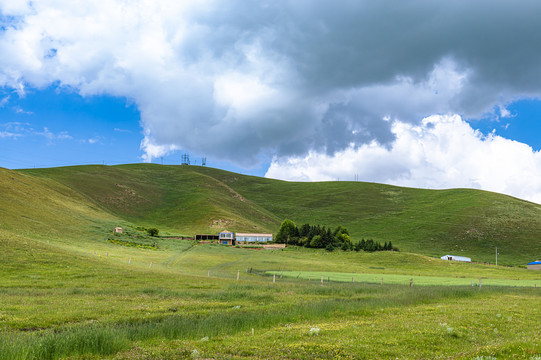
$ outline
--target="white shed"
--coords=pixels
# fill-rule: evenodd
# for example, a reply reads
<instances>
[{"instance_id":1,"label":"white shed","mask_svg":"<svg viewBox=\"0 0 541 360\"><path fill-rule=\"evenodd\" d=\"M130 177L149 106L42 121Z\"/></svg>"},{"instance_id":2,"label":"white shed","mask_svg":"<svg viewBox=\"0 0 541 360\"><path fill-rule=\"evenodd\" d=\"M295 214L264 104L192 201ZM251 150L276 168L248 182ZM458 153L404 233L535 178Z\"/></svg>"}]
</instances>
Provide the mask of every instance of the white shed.
<instances>
[{"instance_id":1,"label":"white shed","mask_svg":"<svg viewBox=\"0 0 541 360\"><path fill-rule=\"evenodd\" d=\"M246 233L236 233L235 237L237 242L251 243L266 242L272 242L273 240L273 235L271 234L266 234Z\"/></svg>"},{"instance_id":2,"label":"white shed","mask_svg":"<svg viewBox=\"0 0 541 360\"><path fill-rule=\"evenodd\" d=\"M470 262L471 262L471 258L461 256L451 255L444 255L446 256L442 256L441 259L446 260L453 261Z\"/></svg>"}]
</instances>

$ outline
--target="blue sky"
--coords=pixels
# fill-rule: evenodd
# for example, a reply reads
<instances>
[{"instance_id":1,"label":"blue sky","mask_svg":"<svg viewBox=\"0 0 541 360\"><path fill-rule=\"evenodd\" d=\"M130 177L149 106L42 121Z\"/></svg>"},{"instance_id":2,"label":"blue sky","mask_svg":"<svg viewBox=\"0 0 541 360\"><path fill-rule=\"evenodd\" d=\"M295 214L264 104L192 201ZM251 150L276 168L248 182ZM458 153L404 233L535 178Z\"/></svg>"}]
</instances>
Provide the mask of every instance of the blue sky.
<instances>
[{"instance_id":1,"label":"blue sky","mask_svg":"<svg viewBox=\"0 0 541 360\"><path fill-rule=\"evenodd\" d=\"M6 91L1 95L5 100L0 110L0 132L13 132L14 136L3 136L0 141L0 166L13 169L39 167L49 167L92 164L101 164L112 165L142 162L143 151L140 146L143 135L140 123L140 113L133 102L125 98L98 95L83 97L75 92L51 86L42 90L32 89L22 98L15 92ZM468 119L469 125L486 135L493 132L505 138L527 144L535 151L541 150L541 101L529 99L513 102L507 108L511 117L504 119L487 116L476 119ZM264 176L270 164L270 159L257 167L243 168L226 161L217 161L202 153L191 153L187 150L180 149L153 160L154 164L180 164L182 154L190 153L192 165L201 165L202 159L206 157L207 165L241 173Z\"/></svg>"},{"instance_id":2,"label":"blue sky","mask_svg":"<svg viewBox=\"0 0 541 360\"><path fill-rule=\"evenodd\" d=\"M541 2L530 0L512 2L494 0L438 2L429 0L372 2L367 0L334 2L212 0L198 1L88 0L82 3L64 0L18 1L0 0L0 167L12 168L146 162L178 164L183 153L188 153L196 165L206 156L207 165L243 173L294 181L359 180L426 188L468 187L494 191L541 202L541 152L540 128L541 102L541 49L535 46L541 36L537 15L541 12Z\"/></svg>"},{"instance_id":3,"label":"blue sky","mask_svg":"<svg viewBox=\"0 0 541 360\"><path fill-rule=\"evenodd\" d=\"M143 137L140 122L140 114L135 103L125 98L102 95L83 97L75 92L53 86L43 89L32 89L21 98L16 92L4 92L2 97L4 101L0 113L0 136L0 166L11 169L41 167L51 167L94 164L114 165L143 162L143 152L140 146ZM201 166L205 157L206 165L246 174L264 176L269 164L264 162L259 168L242 168L226 161L215 161L203 153L191 153L187 150L180 149L153 159L153 163L180 165L182 154L189 154L191 164Z\"/></svg>"}]
</instances>

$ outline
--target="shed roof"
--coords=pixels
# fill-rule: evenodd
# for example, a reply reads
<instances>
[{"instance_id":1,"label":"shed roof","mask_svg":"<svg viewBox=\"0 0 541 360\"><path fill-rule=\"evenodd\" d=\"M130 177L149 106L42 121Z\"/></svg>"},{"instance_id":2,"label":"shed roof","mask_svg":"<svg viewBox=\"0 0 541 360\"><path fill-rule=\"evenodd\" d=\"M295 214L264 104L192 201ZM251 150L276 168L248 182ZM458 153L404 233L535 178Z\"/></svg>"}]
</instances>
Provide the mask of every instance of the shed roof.
<instances>
[{"instance_id":1,"label":"shed roof","mask_svg":"<svg viewBox=\"0 0 541 360\"><path fill-rule=\"evenodd\" d=\"M454 260L464 260L471 261L471 258L463 256L453 255L445 255L440 258L446 260L448 258L452 258Z\"/></svg>"},{"instance_id":2,"label":"shed roof","mask_svg":"<svg viewBox=\"0 0 541 360\"><path fill-rule=\"evenodd\" d=\"M266 234L248 233L236 233L236 236L242 236L259 237L271 237L274 235L270 234Z\"/></svg>"},{"instance_id":3,"label":"shed roof","mask_svg":"<svg viewBox=\"0 0 541 360\"><path fill-rule=\"evenodd\" d=\"M528 264L526 265L541 265L541 260L537 260Z\"/></svg>"}]
</instances>

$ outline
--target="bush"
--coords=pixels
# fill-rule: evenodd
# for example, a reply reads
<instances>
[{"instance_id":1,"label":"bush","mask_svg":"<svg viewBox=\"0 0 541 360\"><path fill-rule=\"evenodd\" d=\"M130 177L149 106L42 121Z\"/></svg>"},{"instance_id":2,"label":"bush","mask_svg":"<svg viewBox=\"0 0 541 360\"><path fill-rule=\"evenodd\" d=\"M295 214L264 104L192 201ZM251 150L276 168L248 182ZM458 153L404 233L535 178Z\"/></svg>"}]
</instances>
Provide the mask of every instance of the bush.
<instances>
[{"instance_id":1,"label":"bush","mask_svg":"<svg viewBox=\"0 0 541 360\"><path fill-rule=\"evenodd\" d=\"M147 231L147 233L151 236L155 237L158 236L159 232L160 231L156 228L149 228Z\"/></svg>"}]
</instances>

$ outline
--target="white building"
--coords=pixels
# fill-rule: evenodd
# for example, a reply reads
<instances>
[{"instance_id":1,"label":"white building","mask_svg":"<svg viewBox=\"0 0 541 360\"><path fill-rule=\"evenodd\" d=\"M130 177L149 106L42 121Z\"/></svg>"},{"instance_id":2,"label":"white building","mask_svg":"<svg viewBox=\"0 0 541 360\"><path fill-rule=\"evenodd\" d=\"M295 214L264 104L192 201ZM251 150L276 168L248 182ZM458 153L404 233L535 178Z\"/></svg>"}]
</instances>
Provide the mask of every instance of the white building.
<instances>
[{"instance_id":1,"label":"white building","mask_svg":"<svg viewBox=\"0 0 541 360\"><path fill-rule=\"evenodd\" d=\"M272 242L273 240L273 235L271 234L264 234L244 233L236 233L235 238L235 239L237 243L244 242L242 243L259 242Z\"/></svg>"},{"instance_id":2,"label":"white building","mask_svg":"<svg viewBox=\"0 0 541 360\"><path fill-rule=\"evenodd\" d=\"M226 230L223 230L223 231L219 233L219 242L220 244L229 245L235 245L235 240L234 233L230 232Z\"/></svg>"},{"instance_id":3,"label":"white building","mask_svg":"<svg viewBox=\"0 0 541 360\"><path fill-rule=\"evenodd\" d=\"M471 262L471 258L461 256L451 255L446 255L441 257L441 259L445 260L454 261Z\"/></svg>"}]
</instances>

